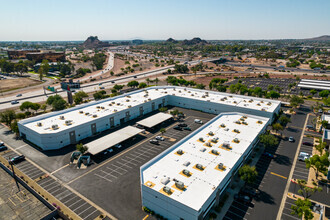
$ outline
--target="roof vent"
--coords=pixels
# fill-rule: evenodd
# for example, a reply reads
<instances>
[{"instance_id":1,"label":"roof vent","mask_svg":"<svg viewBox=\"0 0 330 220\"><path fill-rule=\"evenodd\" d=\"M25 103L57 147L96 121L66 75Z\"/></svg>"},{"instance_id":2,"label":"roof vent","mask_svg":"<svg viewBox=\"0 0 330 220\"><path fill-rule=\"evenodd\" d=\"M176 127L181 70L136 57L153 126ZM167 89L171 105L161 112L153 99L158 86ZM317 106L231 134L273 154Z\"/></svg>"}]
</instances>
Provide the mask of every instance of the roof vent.
<instances>
[{"instance_id":1,"label":"roof vent","mask_svg":"<svg viewBox=\"0 0 330 220\"><path fill-rule=\"evenodd\" d=\"M161 183L165 185L166 185L170 182L170 178L168 177L164 177L166 178L161 179Z\"/></svg>"},{"instance_id":2,"label":"roof vent","mask_svg":"<svg viewBox=\"0 0 330 220\"><path fill-rule=\"evenodd\" d=\"M223 129L226 131L227 131L230 129L228 128Z\"/></svg>"},{"instance_id":3,"label":"roof vent","mask_svg":"<svg viewBox=\"0 0 330 220\"><path fill-rule=\"evenodd\" d=\"M60 116L60 119L63 120L66 118L64 116Z\"/></svg>"},{"instance_id":4,"label":"roof vent","mask_svg":"<svg viewBox=\"0 0 330 220\"><path fill-rule=\"evenodd\" d=\"M187 161L182 164L187 167L188 165L189 167L190 163L191 162Z\"/></svg>"},{"instance_id":5,"label":"roof vent","mask_svg":"<svg viewBox=\"0 0 330 220\"><path fill-rule=\"evenodd\" d=\"M196 164L196 168L200 170L203 170L204 169L202 164Z\"/></svg>"},{"instance_id":6,"label":"roof vent","mask_svg":"<svg viewBox=\"0 0 330 220\"><path fill-rule=\"evenodd\" d=\"M37 126L41 127L43 125L41 124L43 123L39 122L38 121Z\"/></svg>"},{"instance_id":7,"label":"roof vent","mask_svg":"<svg viewBox=\"0 0 330 220\"><path fill-rule=\"evenodd\" d=\"M218 165L218 169L219 169L223 170L224 168L224 164L223 163L219 163Z\"/></svg>"},{"instance_id":8,"label":"roof vent","mask_svg":"<svg viewBox=\"0 0 330 220\"><path fill-rule=\"evenodd\" d=\"M202 98L205 98L205 95L203 95Z\"/></svg>"},{"instance_id":9,"label":"roof vent","mask_svg":"<svg viewBox=\"0 0 330 220\"><path fill-rule=\"evenodd\" d=\"M151 101L151 98L148 98L148 101Z\"/></svg>"},{"instance_id":10,"label":"roof vent","mask_svg":"<svg viewBox=\"0 0 330 220\"><path fill-rule=\"evenodd\" d=\"M213 149L212 151L211 149L211 153L217 155L219 155L219 152L217 150Z\"/></svg>"},{"instance_id":11,"label":"roof vent","mask_svg":"<svg viewBox=\"0 0 330 220\"><path fill-rule=\"evenodd\" d=\"M225 101L225 99L223 98L221 98L220 101Z\"/></svg>"},{"instance_id":12,"label":"roof vent","mask_svg":"<svg viewBox=\"0 0 330 220\"><path fill-rule=\"evenodd\" d=\"M56 124L55 124L51 126L53 130L54 130L58 129L58 125Z\"/></svg>"},{"instance_id":13,"label":"roof vent","mask_svg":"<svg viewBox=\"0 0 330 220\"><path fill-rule=\"evenodd\" d=\"M163 191L166 193L170 194L171 192L171 188L166 186L164 188L163 186Z\"/></svg>"},{"instance_id":14,"label":"roof vent","mask_svg":"<svg viewBox=\"0 0 330 220\"><path fill-rule=\"evenodd\" d=\"M233 96L231 95L228 97L233 98Z\"/></svg>"},{"instance_id":15,"label":"roof vent","mask_svg":"<svg viewBox=\"0 0 330 220\"><path fill-rule=\"evenodd\" d=\"M179 189L184 190L185 186L184 188L184 183L180 181L176 181L178 182L175 182L175 186Z\"/></svg>"},{"instance_id":16,"label":"roof vent","mask_svg":"<svg viewBox=\"0 0 330 220\"><path fill-rule=\"evenodd\" d=\"M181 172L185 175L188 176L190 176L191 175L189 170L185 169Z\"/></svg>"},{"instance_id":17,"label":"roof vent","mask_svg":"<svg viewBox=\"0 0 330 220\"><path fill-rule=\"evenodd\" d=\"M273 103L269 102L268 101L267 105L271 105Z\"/></svg>"}]
</instances>

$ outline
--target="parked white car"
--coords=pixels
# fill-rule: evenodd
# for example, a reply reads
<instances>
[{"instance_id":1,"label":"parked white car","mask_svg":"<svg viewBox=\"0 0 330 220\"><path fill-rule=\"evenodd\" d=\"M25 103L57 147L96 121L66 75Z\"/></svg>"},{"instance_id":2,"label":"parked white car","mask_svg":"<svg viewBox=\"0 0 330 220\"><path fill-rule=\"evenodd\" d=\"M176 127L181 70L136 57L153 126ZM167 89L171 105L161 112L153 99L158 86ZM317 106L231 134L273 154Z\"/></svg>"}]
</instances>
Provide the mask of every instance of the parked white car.
<instances>
[{"instance_id":1,"label":"parked white car","mask_svg":"<svg viewBox=\"0 0 330 220\"><path fill-rule=\"evenodd\" d=\"M165 139L161 136L156 136L155 139L157 140L164 141Z\"/></svg>"},{"instance_id":2,"label":"parked white car","mask_svg":"<svg viewBox=\"0 0 330 220\"><path fill-rule=\"evenodd\" d=\"M298 155L298 160L301 161L305 161L305 160L310 158L310 155L308 153L304 152L300 152L299 157Z\"/></svg>"},{"instance_id":3,"label":"parked white car","mask_svg":"<svg viewBox=\"0 0 330 220\"><path fill-rule=\"evenodd\" d=\"M117 144L114 146L118 149L122 147L122 145L118 144Z\"/></svg>"},{"instance_id":4,"label":"parked white car","mask_svg":"<svg viewBox=\"0 0 330 220\"><path fill-rule=\"evenodd\" d=\"M199 124L203 124L203 121L199 119L195 119L194 122Z\"/></svg>"}]
</instances>

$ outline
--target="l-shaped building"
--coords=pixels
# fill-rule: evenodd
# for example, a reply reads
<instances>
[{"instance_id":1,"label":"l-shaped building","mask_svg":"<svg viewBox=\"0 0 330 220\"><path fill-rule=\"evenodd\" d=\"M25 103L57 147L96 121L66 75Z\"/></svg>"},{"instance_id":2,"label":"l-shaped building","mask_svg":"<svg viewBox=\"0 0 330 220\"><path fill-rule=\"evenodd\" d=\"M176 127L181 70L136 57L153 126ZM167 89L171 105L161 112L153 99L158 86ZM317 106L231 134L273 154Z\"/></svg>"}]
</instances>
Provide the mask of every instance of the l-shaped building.
<instances>
[{"instance_id":1,"label":"l-shaped building","mask_svg":"<svg viewBox=\"0 0 330 220\"><path fill-rule=\"evenodd\" d=\"M216 117L141 167L140 172L142 205L169 219L204 219L212 207L217 204L235 174L251 153L258 142L258 135L264 132L267 126L273 121L274 115L280 111L280 102L278 101L225 93L173 86L158 86L131 92L115 97L80 105L66 110L46 114L20 121L18 124L21 137L31 142L45 150L54 150L71 144L75 144L81 140L108 129L113 128L133 119L154 111L163 106L174 106L197 110L217 115Z\"/></svg>"}]
</instances>

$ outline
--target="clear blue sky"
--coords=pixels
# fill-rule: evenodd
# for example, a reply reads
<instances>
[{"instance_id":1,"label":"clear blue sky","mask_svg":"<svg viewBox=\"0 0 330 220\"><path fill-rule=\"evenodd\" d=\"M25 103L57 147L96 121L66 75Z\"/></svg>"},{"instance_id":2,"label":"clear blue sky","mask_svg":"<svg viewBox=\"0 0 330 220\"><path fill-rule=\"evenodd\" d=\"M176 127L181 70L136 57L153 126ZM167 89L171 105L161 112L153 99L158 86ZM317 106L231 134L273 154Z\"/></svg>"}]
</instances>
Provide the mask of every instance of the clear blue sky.
<instances>
[{"instance_id":1,"label":"clear blue sky","mask_svg":"<svg viewBox=\"0 0 330 220\"><path fill-rule=\"evenodd\" d=\"M0 0L0 41L27 40L33 41L46 40L84 40L91 35L96 35L102 40L119 40L139 38L146 39L166 39L170 37L177 39L189 39L193 37L200 37L204 39L267 39L304 38L330 34L330 0L116 0Z\"/></svg>"}]
</instances>

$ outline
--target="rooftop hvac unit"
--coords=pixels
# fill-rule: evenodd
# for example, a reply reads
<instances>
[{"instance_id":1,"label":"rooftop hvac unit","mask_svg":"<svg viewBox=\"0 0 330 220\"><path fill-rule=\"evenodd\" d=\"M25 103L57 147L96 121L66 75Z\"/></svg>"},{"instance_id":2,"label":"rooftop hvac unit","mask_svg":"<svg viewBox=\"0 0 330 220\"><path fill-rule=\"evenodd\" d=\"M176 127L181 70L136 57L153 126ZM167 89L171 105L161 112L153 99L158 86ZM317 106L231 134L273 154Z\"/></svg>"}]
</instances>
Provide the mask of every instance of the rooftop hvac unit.
<instances>
[{"instance_id":1,"label":"rooftop hvac unit","mask_svg":"<svg viewBox=\"0 0 330 220\"><path fill-rule=\"evenodd\" d=\"M164 177L166 178L161 179L161 183L164 185L166 185L170 182L170 178L168 177Z\"/></svg>"},{"instance_id":2,"label":"rooftop hvac unit","mask_svg":"<svg viewBox=\"0 0 330 220\"><path fill-rule=\"evenodd\" d=\"M253 99L250 99L249 102L253 102Z\"/></svg>"},{"instance_id":3,"label":"rooftop hvac unit","mask_svg":"<svg viewBox=\"0 0 330 220\"><path fill-rule=\"evenodd\" d=\"M156 88L156 91L158 91L158 88Z\"/></svg>"},{"instance_id":4,"label":"rooftop hvac unit","mask_svg":"<svg viewBox=\"0 0 330 220\"><path fill-rule=\"evenodd\" d=\"M181 90L179 90L179 93L181 93Z\"/></svg>"},{"instance_id":5,"label":"rooftop hvac unit","mask_svg":"<svg viewBox=\"0 0 330 220\"><path fill-rule=\"evenodd\" d=\"M225 101L225 99L223 98L221 98L220 101Z\"/></svg>"},{"instance_id":6,"label":"rooftop hvac unit","mask_svg":"<svg viewBox=\"0 0 330 220\"><path fill-rule=\"evenodd\" d=\"M211 131L207 133L209 134L208 135L214 136L213 135L215 134Z\"/></svg>"},{"instance_id":7,"label":"rooftop hvac unit","mask_svg":"<svg viewBox=\"0 0 330 220\"><path fill-rule=\"evenodd\" d=\"M207 150L205 148L201 148L200 150L201 152L205 152Z\"/></svg>"},{"instance_id":8,"label":"rooftop hvac unit","mask_svg":"<svg viewBox=\"0 0 330 220\"><path fill-rule=\"evenodd\" d=\"M186 169L185 168L182 172L184 175L189 176L190 175L190 171Z\"/></svg>"},{"instance_id":9,"label":"rooftop hvac unit","mask_svg":"<svg viewBox=\"0 0 330 220\"><path fill-rule=\"evenodd\" d=\"M52 125L52 129L54 129L54 130L58 129L58 125L57 124L53 124L55 125Z\"/></svg>"},{"instance_id":10,"label":"rooftop hvac unit","mask_svg":"<svg viewBox=\"0 0 330 220\"><path fill-rule=\"evenodd\" d=\"M247 116L242 116L243 119L247 119Z\"/></svg>"},{"instance_id":11,"label":"rooftop hvac unit","mask_svg":"<svg viewBox=\"0 0 330 220\"><path fill-rule=\"evenodd\" d=\"M131 108L133 106L129 105L128 104L128 108Z\"/></svg>"},{"instance_id":12,"label":"rooftop hvac unit","mask_svg":"<svg viewBox=\"0 0 330 220\"><path fill-rule=\"evenodd\" d=\"M177 94L173 93L172 92L172 96L175 96Z\"/></svg>"},{"instance_id":13,"label":"rooftop hvac unit","mask_svg":"<svg viewBox=\"0 0 330 220\"><path fill-rule=\"evenodd\" d=\"M95 114L94 113L93 118L96 118L98 116Z\"/></svg>"},{"instance_id":14,"label":"rooftop hvac unit","mask_svg":"<svg viewBox=\"0 0 330 220\"><path fill-rule=\"evenodd\" d=\"M233 98L233 96L231 95L228 97Z\"/></svg>"},{"instance_id":15,"label":"rooftop hvac unit","mask_svg":"<svg viewBox=\"0 0 330 220\"><path fill-rule=\"evenodd\" d=\"M224 100L227 100L229 98L225 97L224 96Z\"/></svg>"},{"instance_id":16,"label":"rooftop hvac unit","mask_svg":"<svg viewBox=\"0 0 330 220\"><path fill-rule=\"evenodd\" d=\"M196 168L200 170L203 170L203 165L201 164L196 164Z\"/></svg>"},{"instance_id":17,"label":"rooftop hvac unit","mask_svg":"<svg viewBox=\"0 0 330 220\"><path fill-rule=\"evenodd\" d=\"M222 147L226 148L230 148L230 146L229 142L224 142L222 146Z\"/></svg>"},{"instance_id":18,"label":"rooftop hvac unit","mask_svg":"<svg viewBox=\"0 0 330 220\"><path fill-rule=\"evenodd\" d=\"M238 129L234 129L234 132L239 133L240 131Z\"/></svg>"},{"instance_id":19,"label":"rooftop hvac unit","mask_svg":"<svg viewBox=\"0 0 330 220\"><path fill-rule=\"evenodd\" d=\"M223 129L226 131L227 131L230 129L228 128Z\"/></svg>"},{"instance_id":20,"label":"rooftop hvac unit","mask_svg":"<svg viewBox=\"0 0 330 220\"><path fill-rule=\"evenodd\" d=\"M100 108L100 106L96 106L96 108Z\"/></svg>"},{"instance_id":21,"label":"rooftop hvac unit","mask_svg":"<svg viewBox=\"0 0 330 220\"><path fill-rule=\"evenodd\" d=\"M177 89L173 88L174 91L177 91L175 90Z\"/></svg>"},{"instance_id":22,"label":"rooftop hvac unit","mask_svg":"<svg viewBox=\"0 0 330 220\"><path fill-rule=\"evenodd\" d=\"M260 102L259 104L258 102L257 106L261 106Z\"/></svg>"},{"instance_id":23,"label":"rooftop hvac unit","mask_svg":"<svg viewBox=\"0 0 330 220\"><path fill-rule=\"evenodd\" d=\"M163 93L167 94L167 91L166 91Z\"/></svg>"},{"instance_id":24,"label":"rooftop hvac unit","mask_svg":"<svg viewBox=\"0 0 330 220\"><path fill-rule=\"evenodd\" d=\"M128 95L128 96L125 97L130 98L132 97Z\"/></svg>"},{"instance_id":25,"label":"rooftop hvac unit","mask_svg":"<svg viewBox=\"0 0 330 220\"><path fill-rule=\"evenodd\" d=\"M205 98L205 95L203 95L202 98Z\"/></svg>"},{"instance_id":26,"label":"rooftop hvac unit","mask_svg":"<svg viewBox=\"0 0 330 220\"><path fill-rule=\"evenodd\" d=\"M89 112L86 112L85 115L89 115Z\"/></svg>"},{"instance_id":27,"label":"rooftop hvac unit","mask_svg":"<svg viewBox=\"0 0 330 220\"><path fill-rule=\"evenodd\" d=\"M127 99L126 102L129 102L131 100Z\"/></svg>"},{"instance_id":28,"label":"rooftop hvac unit","mask_svg":"<svg viewBox=\"0 0 330 220\"><path fill-rule=\"evenodd\" d=\"M41 127L43 125L41 124L43 123L39 122L38 121L37 126Z\"/></svg>"},{"instance_id":29,"label":"rooftop hvac unit","mask_svg":"<svg viewBox=\"0 0 330 220\"><path fill-rule=\"evenodd\" d=\"M262 108L261 111L266 111L266 109L264 108Z\"/></svg>"},{"instance_id":30,"label":"rooftop hvac unit","mask_svg":"<svg viewBox=\"0 0 330 220\"><path fill-rule=\"evenodd\" d=\"M148 98L148 101L151 101L151 98Z\"/></svg>"},{"instance_id":31,"label":"rooftop hvac unit","mask_svg":"<svg viewBox=\"0 0 330 220\"><path fill-rule=\"evenodd\" d=\"M264 101L260 101L260 103L264 103Z\"/></svg>"},{"instance_id":32,"label":"rooftop hvac unit","mask_svg":"<svg viewBox=\"0 0 330 220\"><path fill-rule=\"evenodd\" d=\"M224 169L224 167L223 163L219 163L218 165L218 169L222 169L220 170Z\"/></svg>"},{"instance_id":33,"label":"rooftop hvac unit","mask_svg":"<svg viewBox=\"0 0 330 220\"><path fill-rule=\"evenodd\" d=\"M207 146L210 147L212 146L211 143L208 142L204 144Z\"/></svg>"},{"instance_id":34,"label":"rooftop hvac unit","mask_svg":"<svg viewBox=\"0 0 330 220\"><path fill-rule=\"evenodd\" d=\"M63 120L66 118L64 116L60 116L60 119Z\"/></svg>"},{"instance_id":35,"label":"rooftop hvac unit","mask_svg":"<svg viewBox=\"0 0 330 220\"><path fill-rule=\"evenodd\" d=\"M109 105L110 106L112 106L111 102Z\"/></svg>"},{"instance_id":36,"label":"rooftop hvac unit","mask_svg":"<svg viewBox=\"0 0 330 220\"><path fill-rule=\"evenodd\" d=\"M208 95L209 93L210 92L205 92L205 95Z\"/></svg>"},{"instance_id":37,"label":"rooftop hvac unit","mask_svg":"<svg viewBox=\"0 0 330 220\"><path fill-rule=\"evenodd\" d=\"M164 186L163 189L163 191L169 194L171 193L171 188L166 186Z\"/></svg>"},{"instance_id":38,"label":"rooftop hvac unit","mask_svg":"<svg viewBox=\"0 0 330 220\"><path fill-rule=\"evenodd\" d=\"M237 120L237 121L234 122L237 124L241 124L241 122Z\"/></svg>"},{"instance_id":39,"label":"rooftop hvac unit","mask_svg":"<svg viewBox=\"0 0 330 220\"><path fill-rule=\"evenodd\" d=\"M239 141L238 138L235 138L233 141L236 143L240 142Z\"/></svg>"},{"instance_id":40,"label":"rooftop hvac unit","mask_svg":"<svg viewBox=\"0 0 330 220\"><path fill-rule=\"evenodd\" d=\"M180 148L177 152L177 154L182 155L184 153Z\"/></svg>"},{"instance_id":41,"label":"rooftop hvac unit","mask_svg":"<svg viewBox=\"0 0 330 220\"><path fill-rule=\"evenodd\" d=\"M191 96L194 96L194 94L191 94Z\"/></svg>"},{"instance_id":42,"label":"rooftop hvac unit","mask_svg":"<svg viewBox=\"0 0 330 220\"><path fill-rule=\"evenodd\" d=\"M101 106L101 109L105 109L105 107L103 106Z\"/></svg>"},{"instance_id":43,"label":"rooftop hvac unit","mask_svg":"<svg viewBox=\"0 0 330 220\"><path fill-rule=\"evenodd\" d=\"M144 100L144 103L148 102L146 101L148 100Z\"/></svg>"},{"instance_id":44,"label":"rooftop hvac unit","mask_svg":"<svg viewBox=\"0 0 330 220\"><path fill-rule=\"evenodd\" d=\"M188 91L188 93L191 93L191 91Z\"/></svg>"},{"instance_id":45,"label":"rooftop hvac unit","mask_svg":"<svg viewBox=\"0 0 330 220\"><path fill-rule=\"evenodd\" d=\"M188 89L184 88L184 92L185 91Z\"/></svg>"},{"instance_id":46,"label":"rooftop hvac unit","mask_svg":"<svg viewBox=\"0 0 330 220\"><path fill-rule=\"evenodd\" d=\"M204 142L204 140L202 136L201 138L200 136L199 141Z\"/></svg>"},{"instance_id":47,"label":"rooftop hvac unit","mask_svg":"<svg viewBox=\"0 0 330 220\"><path fill-rule=\"evenodd\" d=\"M268 101L267 105L271 105L273 103L269 102Z\"/></svg>"},{"instance_id":48,"label":"rooftop hvac unit","mask_svg":"<svg viewBox=\"0 0 330 220\"><path fill-rule=\"evenodd\" d=\"M84 113L82 112L84 111L79 111L80 114Z\"/></svg>"},{"instance_id":49,"label":"rooftop hvac unit","mask_svg":"<svg viewBox=\"0 0 330 220\"><path fill-rule=\"evenodd\" d=\"M65 124L67 124L67 125L72 123L72 121L71 120L67 120L66 119Z\"/></svg>"},{"instance_id":50,"label":"rooftop hvac unit","mask_svg":"<svg viewBox=\"0 0 330 220\"><path fill-rule=\"evenodd\" d=\"M117 106L120 106L120 103L118 101Z\"/></svg>"},{"instance_id":51,"label":"rooftop hvac unit","mask_svg":"<svg viewBox=\"0 0 330 220\"><path fill-rule=\"evenodd\" d=\"M224 127L225 127L225 124L223 123L219 126Z\"/></svg>"},{"instance_id":52,"label":"rooftop hvac unit","mask_svg":"<svg viewBox=\"0 0 330 220\"><path fill-rule=\"evenodd\" d=\"M187 161L182 164L187 167L188 165L189 167L190 163L191 162Z\"/></svg>"},{"instance_id":53,"label":"rooftop hvac unit","mask_svg":"<svg viewBox=\"0 0 330 220\"><path fill-rule=\"evenodd\" d=\"M219 152L217 150L213 149L212 151L211 149L212 154L219 155Z\"/></svg>"},{"instance_id":54,"label":"rooftop hvac unit","mask_svg":"<svg viewBox=\"0 0 330 220\"><path fill-rule=\"evenodd\" d=\"M117 112L117 109L114 109L114 112Z\"/></svg>"},{"instance_id":55,"label":"rooftop hvac unit","mask_svg":"<svg viewBox=\"0 0 330 220\"><path fill-rule=\"evenodd\" d=\"M110 103L115 104L115 102L113 101Z\"/></svg>"},{"instance_id":56,"label":"rooftop hvac unit","mask_svg":"<svg viewBox=\"0 0 330 220\"><path fill-rule=\"evenodd\" d=\"M184 190L185 186L184 188L184 183L180 181L176 181L178 182L175 182L175 186L179 189Z\"/></svg>"},{"instance_id":57,"label":"rooftop hvac unit","mask_svg":"<svg viewBox=\"0 0 330 220\"><path fill-rule=\"evenodd\" d=\"M237 104L237 102L235 101L232 102L235 104Z\"/></svg>"},{"instance_id":58,"label":"rooftop hvac unit","mask_svg":"<svg viewBox=\"0 0 330 220\"><path fill-rule=\"evenodd\" d=\"M262 124L263 122L259 120L258 119L257 123Z\"/></svg>"},{"instance_id":59,"label":"rooftop hvac unit","mask_svg":"<svg viewBox=\"0 0 330 220\"><path fill-rule=\"evenodd\" d=\"M247 125L247 122L245 121L243 121L242 124Z\"/></svg>"},{"instance_id":60,"label":"rooftop hvac unit","mask_svg":"<svg viewBox=\"0 0 330 220\"><path fill-rule=\"evenodd\" d=\"M213 139L212 137L211 142L216 143L217 142L219 138L217 137L214 138Z\"/></svg>"}]
</instances>

